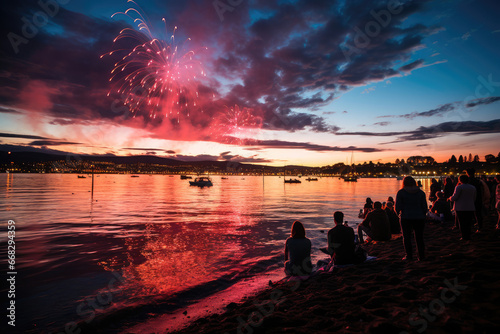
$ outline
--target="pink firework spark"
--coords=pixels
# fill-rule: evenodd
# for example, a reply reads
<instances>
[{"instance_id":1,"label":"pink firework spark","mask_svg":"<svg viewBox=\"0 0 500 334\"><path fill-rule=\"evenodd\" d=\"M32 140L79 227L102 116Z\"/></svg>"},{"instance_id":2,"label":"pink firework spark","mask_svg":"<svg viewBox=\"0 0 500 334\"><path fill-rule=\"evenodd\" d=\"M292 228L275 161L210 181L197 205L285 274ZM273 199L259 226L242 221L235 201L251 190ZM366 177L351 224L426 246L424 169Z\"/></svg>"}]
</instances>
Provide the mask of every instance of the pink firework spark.
<instances>
[{"instance_id":1,"label":"pink firework spark","mask_svg":"<svg viewBox=\"0 0 500 334\"><path fill-rule=\"evenodd\" d=\"M123 103L128 106L134 117L140 112L146 114L153 119L159 116L170 117L176 117L178 122L182 113L189 117L190 111L198 109L197 102L199 95L197 88L197 78L206 76L199 61L194 59L195 53L192 49L186 53L182 52L182 48L175 44L175 26L169 42L154 37L140 8L133 0L127 0L135 5L138 9L132 7L123 12L116 13L111 16L125 15L135 22L139 30L128 28L123 29L112 43L122 40L133 41L134 47L114 50L100 57L117 53L122 53L126 54L114 65L109 82L114 82L116 86L107 94L116 93L121 95ZM166 29L166 21L163 17L164 24Z\"/></svg>"},{"instance_id":2,"label":"pink firework spark","mask_svg":"<svg viewBox=\"0 0 500 334\"><path fill-rule=\"evenodd\" d=\"M258 130L262 127L262 118L253 114L253 110L245 107L241 108L237 105L233 107L227 107L226 105L224 112L221 112L215 116L212 125L212 133L216 138L222 142L230 144L240 145L249 141L256 135Z\"/></svg>"}]
</instances>

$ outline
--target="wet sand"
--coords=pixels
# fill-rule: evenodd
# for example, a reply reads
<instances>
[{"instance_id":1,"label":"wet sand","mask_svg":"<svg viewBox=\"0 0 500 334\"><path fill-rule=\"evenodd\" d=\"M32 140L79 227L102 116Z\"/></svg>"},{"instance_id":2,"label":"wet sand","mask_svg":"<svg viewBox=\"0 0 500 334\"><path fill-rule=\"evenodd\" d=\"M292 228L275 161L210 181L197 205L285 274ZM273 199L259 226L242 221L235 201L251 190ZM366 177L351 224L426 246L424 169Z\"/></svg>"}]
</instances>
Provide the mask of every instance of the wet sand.
<instances>
[{"instance_id":1,"label":"wet sand","mask_svg":"<svg viewBox=\"0 0 500 334\"><path fill-rule=\"evenodd\" d=\"M175 333L329 333L333 332L354 333L420 333L425 331L431 333L497 333L500 329L500 231L494 229L496 218L489 217L482 232L474 235L471 242L460 241L460 232L451 229L454 223L450 222L426 226L425 236L427 260L419 262L402 262L404 254L402 239L367 244L363 246L371 256L377 256L376 260L357 265L334 269L332 273L321 273L304 280L282 280L271 284L267 290L240 302L227 305L225 312L197 320L188 327Z\"/></svg>"}]
</instances>

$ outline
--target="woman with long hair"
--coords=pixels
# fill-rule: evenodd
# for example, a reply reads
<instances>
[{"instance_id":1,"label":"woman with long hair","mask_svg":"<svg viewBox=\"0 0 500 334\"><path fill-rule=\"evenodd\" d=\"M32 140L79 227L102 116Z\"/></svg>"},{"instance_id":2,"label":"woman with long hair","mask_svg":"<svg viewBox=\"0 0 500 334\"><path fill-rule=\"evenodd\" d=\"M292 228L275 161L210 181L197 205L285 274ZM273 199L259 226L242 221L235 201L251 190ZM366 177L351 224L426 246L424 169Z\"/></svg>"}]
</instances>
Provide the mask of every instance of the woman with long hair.
<instances>
[{"instance_id":1,"label":"woman with long hair","mask_svg":"<svg viewBox=\"0 0 500 334\"><path fill-rule=\"evenodd\" d=\"M396 196L396 211L400 216L400 223L403 236L403 240L406 256L402 259L410 261L413 260L413 254L412 235L414 234L418 252L419 260L425 260L425 249L423 236L427 207L426 195L417 185L416 181L410 176L406 176L403 180L402 188L399 190Z\"/></svg>"},{"instance_id":2,"label":"woman with long hair","mask_svg":"<svg viewBox=\"0 0 500 334\"><path fill-rule=\"evenodd\" d=\"M291 235L286 241L284 254L285 258L285 273L288 275L298 276L311 274L312 270L312 265L310 256L311 252L311 241L306 236L305 228L300 221L295 221L292 226Z\"/></svg>"}]
</instances>

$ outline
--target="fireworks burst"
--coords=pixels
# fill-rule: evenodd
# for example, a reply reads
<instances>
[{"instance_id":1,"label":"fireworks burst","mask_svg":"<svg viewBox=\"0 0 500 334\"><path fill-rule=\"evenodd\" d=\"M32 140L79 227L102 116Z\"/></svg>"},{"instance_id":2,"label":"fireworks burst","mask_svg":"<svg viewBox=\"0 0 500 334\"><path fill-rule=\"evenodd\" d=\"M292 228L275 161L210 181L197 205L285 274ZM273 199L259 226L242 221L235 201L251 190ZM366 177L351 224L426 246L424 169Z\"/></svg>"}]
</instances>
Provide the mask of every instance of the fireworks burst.
<instances>
[{"instance_id":1,"label":"fireworks burst","mask_svg":"<svg viewBox=\"0 0 500 334\"><path fill-rule=\"evenodd\" d=\"M115 65L111 73L110 82L114 82L116 87L112 88L108 94L116 93L121 95L123 103L128 106L134 117L140 112L146 114L152 119L160 116L169 117L176 117L178 123L182 114L189 117L190 111L198 108L197 101L199 96L196 79L206 76L199 61L194 59L195 53L192 49L186 53L182 52L182 46L175 45L175 27L169 41L162 40L154 37L143 12L134 0L130 0L138 9L132 7L123 12L116 13L111 16L125 15L135 22L139 30L128 28L123 29L113 41L114 44L121 40L132 41L135 46L131 48L117 49L101 56L112 55L117 52L126 54ZM167 30L165 17L162 20Z\"/></svg>"},{"instance_id":2,"label":"fireworks burst","mask_svg":"<svg viewBox=\"0 0 500 334\"><path fill-rule=\"evenodd\" d=\"M233 107L225 107L225 111L220 113L216 116L214 118L212 125L212 134L222 142L230 144L240 145L249 141L249 139L255 137L256 133L262 126L262 118L254 115L251 109L245 107L241 109L237 104Z\"/></svg>"}]
</instances>

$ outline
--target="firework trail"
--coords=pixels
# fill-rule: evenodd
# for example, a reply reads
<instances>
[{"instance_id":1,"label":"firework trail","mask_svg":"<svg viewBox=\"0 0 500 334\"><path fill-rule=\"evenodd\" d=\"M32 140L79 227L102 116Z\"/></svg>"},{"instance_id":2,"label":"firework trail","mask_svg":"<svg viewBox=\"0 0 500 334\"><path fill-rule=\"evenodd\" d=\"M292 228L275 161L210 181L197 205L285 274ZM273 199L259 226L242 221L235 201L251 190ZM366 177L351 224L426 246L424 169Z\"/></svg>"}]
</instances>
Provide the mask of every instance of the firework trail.
<instances>
[{"instance_id":1,"label":"firework trail","mask_svg":"<svg viewBox=\"0 0 500 334\"><path fill-rule=\"evenodd\" d=\"M191 50L186 53L182 53L182 47L176 45L174 36L177 26L173 31L169 42L154 37L141 8L133 0L129 0L139 9L132 7L123 12L119 12L112 15L125 15L135 22L139 30L128 28L121 30L118 36L114 39L113 44L122 40L129 46L131 41L135 47L116 49L100 57L117 53L126 54L115 65L111 73L110 82L114 82L116 87L112 88L108 95L116 93L121 95L123 103L128 106L134 118L138 113L145 113L151 118L162 117L175 117L179 123L181 115L185 115L189 117L190 111L198 109L197 102L199 96L196 79L206 76L199 61L194 59L195 52ZM163 20L166 30L167 30L165 17Z\"/></svg>"},{"instance_id":2,"label":"firework trail","mask_svg":"<svg viewBox=\"0 0 500 334\"><path fill-rule=\"evenodd\" d=\"M247 143L256 135L258 130L262 127L262 118L254 115L251 109L245 107L240 109L240 108L237 104L233 107L229 107L225 106L225 111L220 113L215 116L212 125L212 134L220 141L228 144L239 145Z\"/></svg>"}]
</instances>

